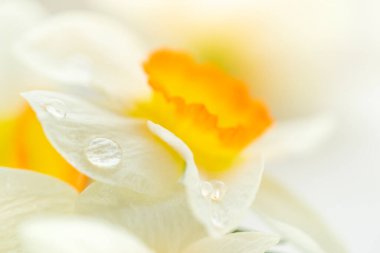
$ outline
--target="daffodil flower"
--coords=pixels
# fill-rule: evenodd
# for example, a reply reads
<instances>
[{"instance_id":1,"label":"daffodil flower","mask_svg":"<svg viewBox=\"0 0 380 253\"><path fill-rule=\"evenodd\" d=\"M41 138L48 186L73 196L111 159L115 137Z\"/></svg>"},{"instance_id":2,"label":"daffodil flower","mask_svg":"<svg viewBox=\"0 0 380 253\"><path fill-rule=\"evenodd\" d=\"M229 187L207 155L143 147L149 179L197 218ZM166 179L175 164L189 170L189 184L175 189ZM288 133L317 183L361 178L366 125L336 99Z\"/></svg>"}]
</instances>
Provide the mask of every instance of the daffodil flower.
<instances>
[{"instance_id":1,"label":"daffodil flower","mask_svg":"<svg viewBox=\"0 0 380 253\"><path fill-rule=\"evenodd\" d=\"M234 229L251 206L259 186L263 167L257 143L251 144L268 126L271 121L266 109L262 104L249 96L243 83L210 66L199 64L184 53L168 50L161 50L149 55L123 27L105 18L86 13L70 13L54 18L31 32L17 45L18 57L36 73L41 82L53 82L66 85L89 86L107 95L100 100L97 92L90 97L43 91L36 91L23 94L36 112L50 142L68 162L82 173L99 182L128 188L144 194L162 196L174 191L178 186L178 180L182 181L193 213L211 235L221 235ZM194 86L193 90L180 85L177 81ZM222 104L218 97L223 97L228 103ZM233 129L234 124L241 125L232 131L224 131ZM220 87L210 82L217 80ZM203 116L202 121L195 116ZM241 109L240 104L248 105ZM145 72L142 67L144 61Z\"/></svg>"},{"instance_id":2,"label":"daffodil flower","mask_svg":"<svg viewBox=\"0 0 380 253\"><path fill-rule=\"evenodd\" d=\"M151 90L149 96L137 98L127 91L124 100L130 104L115 111L96 105L83 98L61 93L35 91L23 94L35 111L49 139L66 160L81 172L98 181L111 184L127 186L136 191L151 194L163 194L170 191L176 184L185 169L182 181L186 188L190 203L197 218L205 224L211 234L223 234L236 227L245 212L249 210L259 186L263 167L261 159L256 155L247 155L242 151L271 124L271 119L267 110L262 103L251 98L243 83L210 66L198 64L186 54L169 50L159 50L150 55L144 64L145 75L142 70L140 59L136 59L135 66L128 70L131 77L143 74L142 78L148 79L146 84L143 79L128 85L141 85L145 88L149 82ZM41 29L29 38L28 44L23 45L25 52L28 47L37 47L47 39L57 35L55 31L65 28L74 36L87 36L75 28L66 22L77 21L80 15L72 15L54 19L53 23ZM51 42L47 48L62 55L79 49L67 44L58 50ZM86 21L86 25L94 27L96 18ZM131 70L140 69L134 74ZM134 59L129 55L129 60Z\"/></svg>"}]
</instances>

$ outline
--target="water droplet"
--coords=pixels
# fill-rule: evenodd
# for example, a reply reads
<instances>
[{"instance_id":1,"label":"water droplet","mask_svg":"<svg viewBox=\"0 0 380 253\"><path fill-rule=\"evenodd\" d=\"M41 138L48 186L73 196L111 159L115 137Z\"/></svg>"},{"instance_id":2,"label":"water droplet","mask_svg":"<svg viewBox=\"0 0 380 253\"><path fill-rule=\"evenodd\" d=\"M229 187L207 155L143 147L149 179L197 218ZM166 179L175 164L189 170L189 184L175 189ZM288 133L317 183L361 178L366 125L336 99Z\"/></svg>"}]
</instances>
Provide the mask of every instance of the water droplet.
<instances>
[{"instance_id":1,"label":"water droplet","mask_svg":"<svg viewBox=\"0 0 380 253\"><path fill-rule=\"evenodd\" d=\"M48 103L44 105L45 110L52 116L56 119L63 119L65 118L67 113L66 110L66 108L65 103L59 100L51 100L53 101L49 101Z\"/></svg>"},{"instance_id":2,"label":"water droplet","mask_svg":"<svg viewBox=\"0 0 380 253\"><path fill-rule=\"evenodd\" d=\"M86 156L89 162L98 167L105 168L112 168L116 166L121 162L122 156L122 152L121 148L117 143L112 140L105 138L93 138L90 142L85 151Z\"/></svg>"},{"instance_id":3,"label":"water droplet","mask_svg":"<svg viewBox=\"0 0 380 253\"><path fill-rule=\"evenodd\" d=\"M206 181L202 183L201 188L201 195L206 198L210 199L214 201L218 201L222 200L226 192L226 186L224 182L217 180L213 181Z\"/></svg>"},{"instance_id":4,"label":"water droplet","mask_svg":"<svg viewBox=\"0 0 380 253\"><path fill-rule=\"evenodd\" d=\"M202 181L201 190L201 195L206 198L209 198L213 190L213 187L211 183L207 181L203 182Z\"/></svg>"}]
</instances>

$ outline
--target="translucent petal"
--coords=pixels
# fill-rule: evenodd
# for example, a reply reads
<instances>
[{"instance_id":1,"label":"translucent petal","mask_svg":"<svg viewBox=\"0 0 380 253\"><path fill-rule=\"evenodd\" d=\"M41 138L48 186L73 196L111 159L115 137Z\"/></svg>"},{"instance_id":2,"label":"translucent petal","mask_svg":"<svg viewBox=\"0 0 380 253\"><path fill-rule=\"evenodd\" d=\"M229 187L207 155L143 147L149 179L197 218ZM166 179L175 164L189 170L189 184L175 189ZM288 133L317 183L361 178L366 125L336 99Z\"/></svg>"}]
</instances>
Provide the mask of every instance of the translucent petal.
<instances>
[{"instance_id":1,"label":"translucent petal","mask_svg":"<svg viewBox=\"0 0 380 253\"><path fill-rule=\"evenodd\" d=\"M10 169L0 168L0 252L7 252L16 250L18 246L18 242L16 238L16 230L20 223L35 215L40 215L48 213L65 213L72 212L77 195L76 191L68 185L54 178L37 173L23 170Z\"/></svg>"},{"instance_id":2,"label":"translucent petal","mask_svg":"<svg viewBox=\"0 0 380 253\"><path fill-rule=\"evenodd\" d=\"M145 50L133 35L113 20L93 13L76 11L56 16L48 20L42 25L30 31L17 45L16 51L20 59L35 71L41 82L78 86L92 86L111 96L113 102L129 105L133 98L147 95L149 91L141 65L146 54Z\"/></svg>"},{"instance_id":3,"label":"translucent petal","mask_svg":"<svg viewBox=\"0 0 380 253\"><path fill-rule=\"evenodd\" d=\"M346 252L342 245L326 224L323 221L312 209L291 193L277 181L269 177L264 177L258 194L253 206L254 211L271 219L267 221L281 233L283 237L301 249L305 249L307 247L310 252L317 252L316 248L318 249L317 245L326 252L342 253ZM310 242L314 240L315 243Z\"/></svg>"},{"instance_id":4,"label":"translucent petal","mask_svg":"<svg viewBox=\"0 0 380 253\"><path fill-rule=\"evenodd\" d=\"M282 237L285 242L288 242L292 244L302 252L319 253L323 253L327 252L325 251L308 235L299 229L284 223L278 221L273 219L268 218L264 220L275 229Z\"/></svg>"},{"instance_id":5,"label":"translucent petal","mask_svg":"<svg viewBox=\"0 0 380 253\"><path fill-rule=\"evenodd\" d=\"M44 8L37 2L32 0L14 0L10 1L0 1L0 32L1 36L0 43L0 88L1 92L0 97L0 115L3 117L11 115L19 110L22 104L22 100L19 96L19 93L27 88L26 77L25 72L20 63L15 58L13 48L14 43L27 31L32 27L41 22L46 15Z\"/></svg>"},{"instance_id":6,"label":"translucent petal","mask_svg":"<svg viewBox=\"0 0 380 253\"><path fill-rule=\"evenodd\" d=\"M116 226L101 221L88 219L83 217L51 217L47 218L41 218L30 221L21 227L20 231L24 252L29 253L39 253L43 252L56 253L128 253L149 253L153 252L149 249L136 238L125 230Z\"/></svg>"},{"instance_id":7,"label":"translucent petal","mask_svg":"<svg viewBox=\"0 0 380 253\"><path fill-rule=\"evenodd\" d=\"M58 151L72 166L91 178L106 183L128 187L136 191L151 194L161 194L172 189L176 185L181 173L182 163L180 159L167 145L151 134L143 120L132 120L99 108L76 97L52 92L35 91L24 94L24 96L35 110L49 140Z\"/></svg>"},{"instance_id":8,"label":"translucent petal","mask_svg":"<svg viewBox=\"0 0 380 253\"><path fill-rule=\"evenodd\" d=\"M189 203L192 208L194 214L207 228L209 233L214 236L219 236L234 229L244 217L252 204L259 186L263 169L263 163L260 157L242 155L241 159L224 174L220 174L218 178L206 178L200 174L193 158L193 154L186 144L165 128L152 122L148 122L149 129L166 142L183 157L186 162L186 170L183 179L183 183L185 187ZM216 184L218 188L222 184L223 197L218 192L215 198L215 191L210 196L204 188L210 182L215 184L215 179L221 183Z\"/></svg>"},{"instance_id":9,"label":"translucent petal","mask_svg":"<svg viewBox=\"0 0 380 253\"><path fill-rule=\"evenodd\" d=\"M122 226L131 231L153 249L159 252L178 252L192 242L197 240L206 234L204 228L193 216L185 200L186 196L181 188L175 193L165 197L156 198L150 197L144 194L140 194L121 187L116 187L98 183L96 182L90 186L81 194L77 204L77 211L82 214L94 216Z\"/></svg>"},{"instance_id":10,"label":"translucent petal","mask_svg":"<svg viewBox=\"0 0 380 253\"><path fill-rule=\"evenodd\" d=\"M275 160L306 152L310 152L329 137L333 131L335 124L333 117L326 115L315 115L310 117L284 121L280 121L270 129L258 140L249 148L250 152L260 152L267 158L271 160Z\"/></svg>"},{"instance_id":11,"label":"translucent petal","mask_svg":"<svg viewBox=\"0 0 380 253\"><path fill-rule=\"evenodd\" d=\"M216 253L214 252L223 253L262 253L266 252L273 246L278 243L279 239L277 236L270 235L254 232L241 232L229 234L219 238L206 238L199 241L195 243L185 250L184 253Z\"/></svg>"}]
</instances>

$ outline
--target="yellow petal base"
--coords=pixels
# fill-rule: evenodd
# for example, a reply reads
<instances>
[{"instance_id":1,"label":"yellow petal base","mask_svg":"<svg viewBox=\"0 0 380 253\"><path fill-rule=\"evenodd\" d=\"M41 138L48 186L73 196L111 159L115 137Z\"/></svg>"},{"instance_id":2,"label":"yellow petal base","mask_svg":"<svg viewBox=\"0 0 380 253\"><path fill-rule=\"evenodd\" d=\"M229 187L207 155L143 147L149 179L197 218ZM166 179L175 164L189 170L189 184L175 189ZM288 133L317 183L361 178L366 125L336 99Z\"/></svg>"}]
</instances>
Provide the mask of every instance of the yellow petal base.
<instances>
[{"instance_id":1,"label":"yellow petal base","mask_svg":"<svg viewBox=\"0 0 380 253\"><path fill-rule=\"evenodd\" d=\"M81 174L65 161L51 145L45 136L43 130L34 113L28 106L21 113L13 118L3 119L0 120L0 166L26 169L50 175L58 178L70 184L80 191L84 189L88 181L87 177Z\"/></svg>"}]
</instances>

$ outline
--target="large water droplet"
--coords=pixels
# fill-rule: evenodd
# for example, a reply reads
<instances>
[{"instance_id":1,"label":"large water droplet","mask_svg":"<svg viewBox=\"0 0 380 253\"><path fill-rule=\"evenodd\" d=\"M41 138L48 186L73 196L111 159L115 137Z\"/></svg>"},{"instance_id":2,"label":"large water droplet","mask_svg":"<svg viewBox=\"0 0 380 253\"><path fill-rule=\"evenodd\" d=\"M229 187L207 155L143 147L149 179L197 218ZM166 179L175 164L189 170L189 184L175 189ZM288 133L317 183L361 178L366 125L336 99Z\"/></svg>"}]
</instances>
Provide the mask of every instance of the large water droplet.
<instances>
[{"instance_id":1,"label":"large water droplet","mask_svg":"<svg viewBox=\"0 0 380 253\"><path fill-rule=\"evenodd\" d=\"M114 141L107 138L93 138L90 142L85 151L86 156L89 162L98 167L105 168L112 168L116 166L121 162L122 158L122 151L120 146Z\"/></svg>"},{"instance_id":2,"label":"large water droplet","mask_svg":"<svg viewBox=\"0 0 380 253\"><path fill-rule=\"evenodd\" d=\"M66 106L63 101L57 100L52 100L50 101L44 105L45 110L52 116L56 119L63 119L65 118L67 113L66 110Z\"/></svg>"},{"instance_id":3,"label":"large water droplet","mask_svg":"<svg viewBox=\"0 0 380 253\"><path fill-rule=\"evenodd\" d=\"M218 201L222 200L226 192L226 186L224 182L217 180L213 181L206 181L202 183L201 188L201 195L204 197L214 201Z\"/></svg>"}]
</instances>

